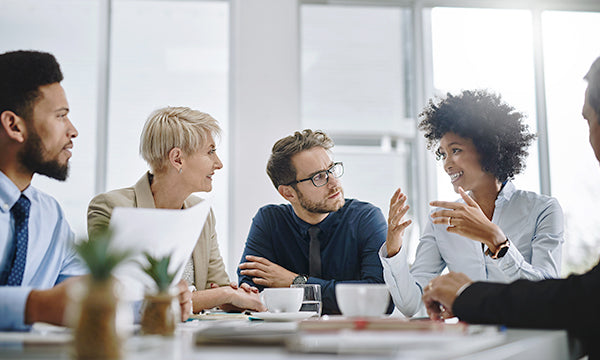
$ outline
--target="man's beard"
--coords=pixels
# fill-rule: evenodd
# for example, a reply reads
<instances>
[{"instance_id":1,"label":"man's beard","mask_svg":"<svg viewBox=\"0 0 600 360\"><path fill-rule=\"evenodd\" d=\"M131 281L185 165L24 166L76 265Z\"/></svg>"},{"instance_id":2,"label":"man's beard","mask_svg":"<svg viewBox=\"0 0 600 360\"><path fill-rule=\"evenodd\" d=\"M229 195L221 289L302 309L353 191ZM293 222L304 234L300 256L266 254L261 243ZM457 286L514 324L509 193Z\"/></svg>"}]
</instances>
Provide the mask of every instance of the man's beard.
<instances>
[{"instance_id":1,"label":"man's beard","mask_svg":"<svg viewBox=\"0 0 600 360\"><path fill-rule=\"evenodd\" d=\"M29 135L24 144L24 148L17 154L18 158L22 165L32 172L47 176L62 181L66 180L69 170L68 162L61 165L57 159L47 160L44 159L44 151L42 147L41 139L37 133L32 129L30 129Z\"/></svg>"},{"instance_id":2,"label":"man's beard","mask_svg":"<svg viewBox=\"0 0 600 360\"><path fill-rule=\"evenodd\" d=\"M301 206L306 210L313 213L317 213L324 214L337 211L344 205L345 201L343 198L343 192L341 188L336 188L326 196L328 197L334 194L339 191L341 196L341 201L336 201L332 204L327 204L328 199L323 200L318 202L314 202L305 198L301 191L297 190L298 198Z\"/></svg>"}]
</instances>

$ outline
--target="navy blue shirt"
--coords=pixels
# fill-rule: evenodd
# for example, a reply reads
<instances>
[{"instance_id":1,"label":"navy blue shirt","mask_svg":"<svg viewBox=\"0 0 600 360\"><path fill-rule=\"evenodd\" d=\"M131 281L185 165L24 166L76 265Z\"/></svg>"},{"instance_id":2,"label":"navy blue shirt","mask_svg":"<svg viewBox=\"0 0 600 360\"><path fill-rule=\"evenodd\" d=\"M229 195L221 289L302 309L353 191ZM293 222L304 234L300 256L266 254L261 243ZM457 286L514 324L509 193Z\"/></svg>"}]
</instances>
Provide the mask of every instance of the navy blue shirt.
<instances>
[{"instance_id":1,"label":"navy blue shirt","mask_svg":"<svg viewBox=\"0 0 600 360\"><path fill-rule=\"evenodd\" d=\"M339 210L331 213L318 225L321 231L319 237L321 245L322 278L309 277L308 283L321 285L323 305L322 314L340 314L335 297L335 286L337 282L370 283L384 283L382 266L377 252L386 239L387 223L380 209L371 204L353 199L346 199L345 205ZM308 229L312 226L298 217L289 203L285 205L269 205L262 207L254 217L242 257L241 263L246 262L245 255L253 255L263 257L295 273L302 274L309 274L309 240ZM242 275L238 268L238 276L241 283L245 282L262 290L262 286L254 284L251 277Z\"/></svg>"}]
</instances>

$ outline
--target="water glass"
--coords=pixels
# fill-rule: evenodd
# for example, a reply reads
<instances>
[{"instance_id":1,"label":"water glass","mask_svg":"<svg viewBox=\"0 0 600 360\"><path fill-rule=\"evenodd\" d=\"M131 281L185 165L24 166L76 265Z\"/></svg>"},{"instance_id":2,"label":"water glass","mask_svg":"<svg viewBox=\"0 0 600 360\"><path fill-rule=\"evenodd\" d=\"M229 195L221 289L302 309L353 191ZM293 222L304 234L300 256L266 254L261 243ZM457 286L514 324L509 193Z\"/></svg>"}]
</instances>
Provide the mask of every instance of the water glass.
<instances>
[{"instance_id":1,"label":"water glass","mask_svg":"<svg viewBox=\"0 0 600 360\"><path fill-rule=\"evenodd\" d=\"M304 296L300 310L300 311L315 312L317 313L317 316L321 316L322 305L321 288L319 284L294 284L290 286L293 288L304 288Z\"/></svg>"}]
</instances>

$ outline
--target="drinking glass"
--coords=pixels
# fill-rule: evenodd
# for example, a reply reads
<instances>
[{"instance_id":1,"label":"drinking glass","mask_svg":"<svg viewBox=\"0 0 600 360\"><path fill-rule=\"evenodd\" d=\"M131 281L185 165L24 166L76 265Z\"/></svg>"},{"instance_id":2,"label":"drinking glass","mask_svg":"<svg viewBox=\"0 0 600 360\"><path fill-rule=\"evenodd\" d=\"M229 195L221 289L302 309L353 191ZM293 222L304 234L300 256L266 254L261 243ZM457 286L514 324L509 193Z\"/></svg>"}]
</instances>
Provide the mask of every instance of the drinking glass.
<instances>
[{"instance_id":1,"label":"drinking glass","mask_svg":"<svg viewBox=\"0 0 600 360\"><path fill-rule=\"evenodd\" d=\"M302 304L300 311L315 312L317 313L317 316L321 316L322 304L321 292L321 288L319 284L294 284L290 286L293 288L304 288L304 296Z\"/></svg>"}]
</instances>

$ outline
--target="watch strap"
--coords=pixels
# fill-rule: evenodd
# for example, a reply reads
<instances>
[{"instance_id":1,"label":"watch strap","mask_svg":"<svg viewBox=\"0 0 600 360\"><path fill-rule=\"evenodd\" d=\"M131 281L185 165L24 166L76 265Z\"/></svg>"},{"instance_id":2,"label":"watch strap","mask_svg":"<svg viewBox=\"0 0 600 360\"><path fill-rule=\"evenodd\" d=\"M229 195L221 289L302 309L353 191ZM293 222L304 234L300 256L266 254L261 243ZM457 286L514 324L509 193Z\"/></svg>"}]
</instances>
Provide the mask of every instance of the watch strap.
<instances>
[{"instance_id":1,"label":"watch strap","mask_svg":"<svg viewBox=\"0 0 600 360\"><path fill-rule=\"evenodd\" d=\"M504 242L498 246L495 252L493 252L488 248L485 254L489 256L493 259L497 259L501 258L507 253L510 246L510 241L509 243L508 237L505 242Z\"/></svg>"}]
</instances>

